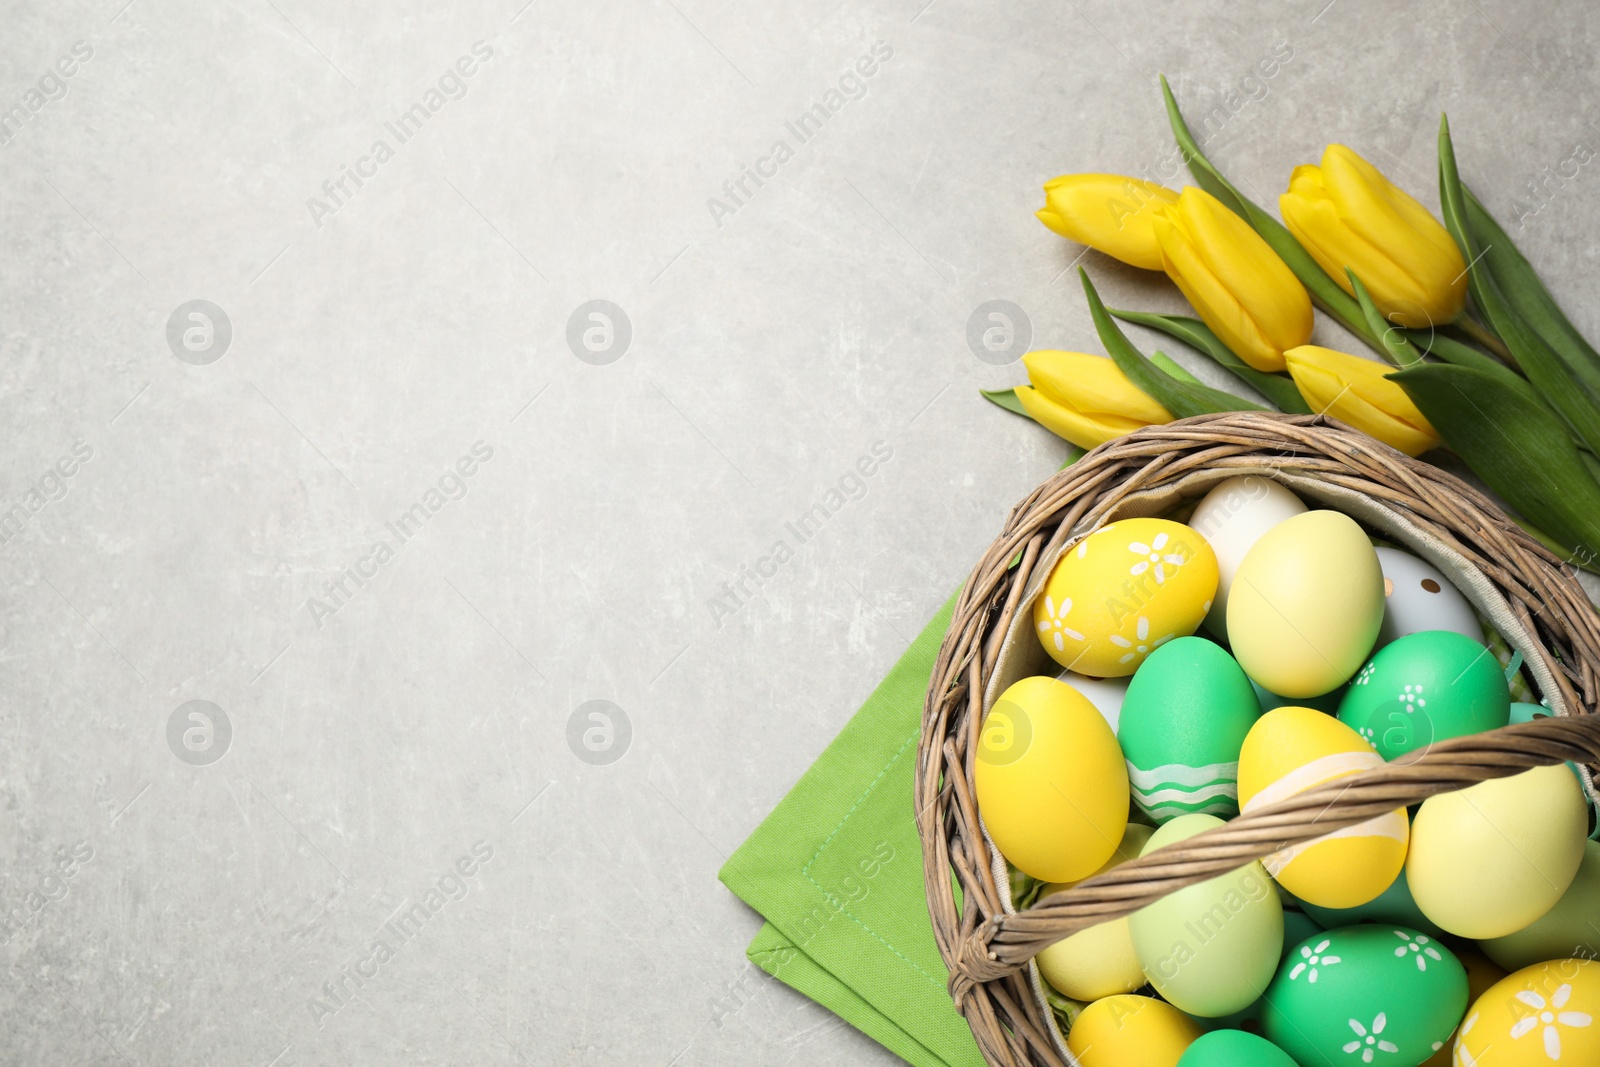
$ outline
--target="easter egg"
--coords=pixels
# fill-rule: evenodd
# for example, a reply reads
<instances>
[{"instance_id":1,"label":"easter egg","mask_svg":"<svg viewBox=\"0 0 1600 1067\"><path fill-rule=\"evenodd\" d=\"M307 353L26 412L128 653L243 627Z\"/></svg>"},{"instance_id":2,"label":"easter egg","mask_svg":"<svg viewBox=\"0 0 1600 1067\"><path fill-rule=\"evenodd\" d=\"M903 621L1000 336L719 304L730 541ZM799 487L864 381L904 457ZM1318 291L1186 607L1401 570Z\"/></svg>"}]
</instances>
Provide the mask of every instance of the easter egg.
<instances>
[{"instance_id":1,"label":"easter egg","mask_svg":"<svg viewBox=\"0 0 1600 1067\"><path fill-rule=\"evenodd\" d=\"M1558 765L1533 769L1426 799L1414 819L1406 871L1413 898L1427 917L1450 934L1477 939L1499 938L1527 927L1553 907L1572 883L1584 854L1588 814L1577 782L1565 767Z\"/></svg>"},{"instance_id":2,"label":"easter egg","mask_svg":"<svg viewBox=\"0 0 1600 1067\"><path fill-rule=\"evenodd\" d=\"M1376 547L1376 551L1384 578L1384 614L1378 640L1380 647L1409 634L1433 630L1453 631L1483 645L1483 630L1471 605L1442 572L1416 556L1396 548Z\"/></svg>"},{"instance_id":3,"label":"easter egg","mask_svg":"<svg viewBox=\"0 0 1600 1067\"><path fill-rule=\"evenodd\" d=\"M1509 688L1499 662L1485 645L1453 631L1433 630L1405 635L1379 650L1354 678L1341 701L1338 718L1370 741L1385 761L1430 745L1435 741L1473 734L1507 725L1510 708Z\"/></svg>"},{"instance_id":4,"label":"easter egg","mask_svg":"<svg viewBox=\"0 0 1600 1067\"><path fill-rule=\"evenodd\" d=\"M1129 683L1116 734L1126 760L1132 796L1138 807L1158 823L1182 814L1203 813L1226 817L1237 814L1237 775L1239 751L1249 730L1259 716L1259 706L1248 678L1230 655L1218 645L1201 637L1180 637L1151 653Z\"/></svg>"},{"instance_id":5,"label":"easter egg","mask_svg":"<svg viewBox=\"0 0 1600 1067\"><path fill-rule=\"evenodd\" d=\"M1122 705L1129 682L1128 677L1108 678L1094 678L1063 670L1058 674L1058 679L1076 689L1091 701L1114 732L1118 727Z\"/></svg>"},{"instance_id":6,"label":"easter egg","mask_svg":"<svg viewBox=\"0 0 1600 1067\"><path fill-rule=\"evenodd\" d=\"M1347 681L1365 661L1374 644L1383 616L1383 578L1375 550L1357 522L1340 512L1317 510L1288 518L1264 533L1240 562L1228 602L1227 629L1230 648L1248 675L1270 692L1289 697L1308 697L1324 694Z\"/></svg>"},{"instance_id":7,"label":"easter egg","mask_svg":"<svg viewBox=\"0 0 1600 1067\"><path fill-rule=\"evenodd\" d=\"M1468 1004L1468 980L1463 966L1449 949L1427 935L1403 927L1360 925L1321 933L1296 946L1268 988L1263 1016L1264 1036L1289 1053L1300 1067L1347 1067L1354 1064L1417 1067L1441 1048Z\"/></svg>"},{"instance_id":8,"label":"easter egg","mask_svg":"<svg viewBox=\"0 0 1600 1067\"><path fill-rule=\"evenodd\" d=\"M1243 1031L1228 1029L1204 1034L1190 1045L1178 1062L1179 1067L1296 1067L1292 1058L1284 1051L1263 1038Z\"/></svg>"},{"instance_id":9,"label":"easter egg","mask_svg":"<svg viewBox=\"0 0 1600 1067\"><path fill-rule=\"evenodd\" d=\"M1333 715L1337 713L1339 705L1348 687L1344 686L1338 687L1328 693L1313 697L1291 698L1269 692L1252 680L1252 686L1257 696L1259 706L1262 712L1285 706L1304 706Z\"/></svg>"},{"instance_id":10,"label":"easter egg","mask_svg":"<svg viewBox=\"0 0 1600 1067\"><path fill-rule=\"evenodd\" d=\"M1067 1036L1067 1048L1082 1067L1176 1067L1185 1050L1201 1033L1199 1026L1175 1007L1157 999L1134 995L1116 995L1097 1000L1082 1011Z\"/></svg>"},{"instance_id":11,"label":"easter egg","mask_svg":"<svg viewBox=\"0 0 1600 1067\"><path fill-rule=\"evenodd\" d=\"M1303 502L1275 479L1258 475L1244 475L1227 479L1214 486L1196 505L1188 524L1200 533L1212 547L1218 561L1219 583L1214 603L1205 620L1207 629L1220 635L1226 633L1226 607L1231 586L1239 565L1247 553L1265 532L1284 520L1307 510Z\"/></svg>"},{"instance_id":12,"label":"easter egg","mask_svg":"<svg viewBox=\"0 0 1600 1067\"><path fill-rule=\"evenodd\" d=\"M1215 1017L1239 1011L1254 1002L1265 989L1281 957L1283 917L1279 898L1260 862L1252 862L1232 871L1170 894L1133 913L1128 919L1134 946L1144 973L1161 996L1178 1008L1193 1015ZM1192 814L1177 817L1157 830L1142 851L1142 855L1224 824L1212 815Z\"/></svg>"},{"instance_id":13,"label":"easter egg","mask_svg":"<svg viewBox=\"0 0 1600 1067\"><path fill-rule=\"evenodd\" d=\"M1241 1030L1258 1035L1262 1030L1261 1020L1265 1002L1263 998L1259 998L1240 1011L1217 1017L1195 1017L1197 1022L1207 1031L1222 1030ZM1284 923L1284 942L1280 957L1280 964L1297 944L1324 928L1302 911L1286 908L1282 911Z\"/></svg>"},{"instance_id":14,"label":"easter egg","mask_svg":"<svg viewBox=\"0 0 1600 1067\"><path fill-rule=\"evenodd\" d=\"M1217 588L1217 563L1210 546L1190 527L1164 519L1137 518L1117 521L1088 535L1061 556L1033 604L1033 617L1039 639L1048 654L1062 666L1077 673L1100 677L1130 676L1154 649L1177 637L1192 635L1210 607Z\"/></svg>"},{"instance_id":15,"label":"easter egg","mask_svg":"<svg viewBox=\"0 0 1600 1067\"><path fill-rule=\"evenodd\" d=\"M1080 931L1042 950L1035 958L1042 976L1056 990L1074 1000L1093 1001L1108 996L1136 991L1146 982L1133 945L1127 917L1120 917ZM1116 865L1136 858L1154 831L1151 827L1130 823L1113 857L1095 875ZM1070 888L1070 884L1049 884L1044 888L1041 897Z\"/></svg>"},{"instance_id":16,"label":"easter egg","mask_svg":"<svg viewBox=\"0 0 1600 1067\"><path fill-rule=\"evenodd\" d=\"M1600 1064L1600 963L1586 959L1565 958L1540 963L1517 971L1493 985L1473 1002L1460 1026L1452 1062L1458 1067L1547 1067L1552 1064L1578 1066Z\"/></svg>"},{"instance_id":17,"label":"easter egg","mask_svg":"<svg viewBox=\"0 0 1600 1067\"><path fill-rule=\"evenodd\" d=\"M1482 950L1500 966L1513 971L1538 962L1571 956L1600 958L1600 842L1586 841L1578 870L1567 890L1550 910L1522 929L1502 937L1481 941Z\"/></svg>"},{"instance_id":18,"label":"easter egg","mask_svg":"<svg viewBox=\"0 0 1600 1067\"><path fill-rule=\"evenodd\" d=\"M1364 739L1336 719L1309 708L1286 706L1265 713L1253 726L1240 752L1239 793L1242 810L1247 813L1274 804L1322 783L1382 766L1383 761ZM1274 853L1264 860L1267 869L1283 887L1308 904L1330 908L1349 908L1371 901L1391 885L1404 865L1409 834L1406 812L1403 808Z\"/></svg>"},{"instance_id":19,"label":"easter egg","mask_svg":"<svg viewBox=\"0 0 1600 1067\"><path fill-rule=\"evenodd\" d=\"M1466 971L1468 983L1468 1003L1473 1003L1492 986L1506 976L1507 972L1479 952L1469 947L1458 947L1453 950ZM1453 1031L1441 1048L1423 1063L1423 1067L1450 1067L1456 1035Z\"/></svg>"},{"instance_id":20,"label":"easter egg","mask_svg":"<svg viewBox=\"0 0 1600 1067\"><path fill-rule=\"evenodd\" d=\"M1020 680L1003 692L983 722L973 771L979 813L1001 854L1023 872L1046 882L1076 881L1090 875L1112 856L1125 831L1129 802L1126 767L1110 727L1088 699L1068 685L1053 678L1038 676Z\"/></svg>"},{"instance_id":21,"label":"easter egg","mask_svg":"<svg viewBox=\"0 0 1600 1067\"><path fill-rule=\"evenodd\" d=\"M1441 937L1444 932L1428 920L1412 897L1403 867L1392 884L1377 897L1363 904L1347 909L1329 909L1302 902L1302 907L1325 929L1334 929L1365 922L1395 925L1415 929L1434 937Z\"/></svg>"}]
</instances>

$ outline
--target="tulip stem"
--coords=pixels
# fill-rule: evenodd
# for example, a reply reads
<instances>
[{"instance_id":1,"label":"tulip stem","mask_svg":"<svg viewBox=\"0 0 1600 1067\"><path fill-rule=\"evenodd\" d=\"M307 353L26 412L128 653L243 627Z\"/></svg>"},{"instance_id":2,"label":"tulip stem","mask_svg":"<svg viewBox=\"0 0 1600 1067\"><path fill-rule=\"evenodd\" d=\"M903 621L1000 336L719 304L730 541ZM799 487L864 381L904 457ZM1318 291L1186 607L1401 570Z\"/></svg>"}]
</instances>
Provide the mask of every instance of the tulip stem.
<instances>
[{"instance_id":1,"label":"tulip stem","mask_svg":"<svg viewBox=\"0 0 1600 1067\"><path fill-rule=\"evenodd\" d=\"M1453 321L1452 325L1497 356L1504 362L1513 367L1517 368L1517 362L1502 340L1485 326L1479 323L1468 314L1464 312Z\"/></svg>"}]
</instances>

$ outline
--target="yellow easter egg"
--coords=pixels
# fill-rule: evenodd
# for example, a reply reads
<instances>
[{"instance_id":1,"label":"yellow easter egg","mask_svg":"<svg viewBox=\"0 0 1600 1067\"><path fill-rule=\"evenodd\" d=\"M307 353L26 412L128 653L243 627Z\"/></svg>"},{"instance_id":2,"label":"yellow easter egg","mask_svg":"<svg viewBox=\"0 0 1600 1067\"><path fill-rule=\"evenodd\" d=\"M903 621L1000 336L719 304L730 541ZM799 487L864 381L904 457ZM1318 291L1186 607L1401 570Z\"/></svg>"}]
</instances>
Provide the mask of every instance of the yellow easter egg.
<instances>
[{"instance_id":1,"label":"yellow easter egg","mask_svg":"<svg viewBox=\"0 0 1600 1067\"><path fill-rule=\"evenodd\" d=\"M1471 1004L1457 1034L1452 1063L1457 1067L1576 1067L1600 1064L1600 963L1590 960L1567 958L1537 964L1513 973L1493 985Z\"/></svg>"},{"instance_id":2,"label":"yellow easter egg","mask_svg":"<svg viewBox=\"0 0 1600 1067\"><path fill-rule=\"evenodd\" d=\"M1175 1067L1189 1045L1201 1035L1201 1028L1194 1020L1166 1002L1138 995L1115 995L1098 1000L1086 1007L1074 1023L1067 1039L1068 1049L1082 1067Z\"/></svg>"},{"instance_id":3,"label":"yellow easter egg","mask_svg":"<svg viewBox=\"0 0 1600 1067\"><path fill-rule=\"evenodd\" d=\"M1118 994L1131 993L1144 985L1146 980L1134 949L1127 917L1121 917L1078 932L1044 949L1035 957L1041 974L1053 988L1070 998L1087 1002ZM1151 827L1130 822L1120 844L1110 860L1092 874L1098 874L1137 857L1154 832ZM1071 883L1046 885L1040 898L1071 888Z\"/></svg>"},{"instance_id":4,"label":"yellow easter egg","mask_svg":"<svg viewBox=\"0 0 1600 1067\"><path fill-rule=\"evenodd\" d=\"M1151 652L1173 638L1192 635L1210 608L1218 586L1218 564L1214 553L1203 537L1190 527L1163 518L1122 519L1089 535L1061 556L1033 605L1034 624L1043 647L1057 663L1080 674L1104 678L1130 676Z\"/></svg>"},{"instance_id":5,"label":"yellow easter egg","mask_svg":"<svg viewBox=\"0 0 1600 1067\"><path fill-rule=\"evenodd\" d=\"M1248 551L1235 572L1227 606L1227 633L1232 652L1249 677L1271 693L1301 699L1323 695L1344 683L1362 666L1376 641L1384 615L1384 579L1377 553L1357 522L1342 513L1317 509L1287 518L1265 532Z\"/></svg>"},{"instance_id":6,"label":"yellow easter egg","mask_svg":"<svg viewBox=\"0 0 1600 1067\"><path fill-rule=\"evenodd\" d=\"M1384 765L1368 741L1334 717L1306 707L1285 706L1266 712L1252 727L1241 749L1238 780L1241 810L1246 813L1277 803L1322 783ZM1282 887L1313 906L1349 909L1369 902L1389 888L1405 864L1409 835L1407 813L1403 808L1274 853L1262 861Z\"/></svg>"},{"instance_id":7,"label":"yellow easter egg","mask_svg":"<svg viewBox=\"0 0 1600 1067\"><path fill-rule=\"evenodd\" d=\"M1068 882L1085 878L1109 861L1125 834L1130 798L1126 765L1110 727L1091 702L1071 686L1054 678L1039 676L1019 680L1000 695L982 725L974 771L974 782L980 816L996 846L1011 864L1045 882Z\"/></svg>"},{"instance_id":8,"label":"yellow easter egg","mask_svg":"<svg viewBox=\"0 0 1600 1067\"><path fill-rule=\"evenodd\" d=\"M1552 909L1572 884L1582 861L1587 830L1587 809L1578 781L1566 766L1557 764L1479 783L1461 791L1433 796L1423 803L1415 818L1406 875L1414 900L1428 919L1449 933L1480 940L1500 938L1526 928Z\"/></svg>"}]
</instances>

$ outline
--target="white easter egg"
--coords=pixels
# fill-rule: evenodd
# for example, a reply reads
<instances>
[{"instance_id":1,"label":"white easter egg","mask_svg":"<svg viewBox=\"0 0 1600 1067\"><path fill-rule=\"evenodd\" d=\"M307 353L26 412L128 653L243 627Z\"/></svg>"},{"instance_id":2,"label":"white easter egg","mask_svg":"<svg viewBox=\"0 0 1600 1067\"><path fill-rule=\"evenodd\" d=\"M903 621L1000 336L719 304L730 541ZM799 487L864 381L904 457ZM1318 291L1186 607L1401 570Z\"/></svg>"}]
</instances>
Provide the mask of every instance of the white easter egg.
<instances>
[{"instance_id":1,"label":"white easter egg","mask_svg":"<svg viewBox=\"0 0 1600 1067\"><path fill-rule=\"evenodd\" d=\"M1115 733L1118 728L1121 708L1132 677L1106 678L1096 678L1064 670L1057 675L1059 680L1070 685L1090 700Z\"/></svg>"},{"instance_id":2,"label":"white easter egg","mask_svg":"<svg viewBox=\"0 0 1600 1067\"><path fill-rule=\"evenodd\" d=\"M1265 532L1283 520L1306 511L1306 505L1276 480L1258 475L1246 475L1227 479L1214 486L1195 508L1189 522L1212 547L1217 559L1219 574L1218 590L1205 621L1206 628L1213 633L1225 636L1228 595L1235 572L1248 551Z\"/></svg>"},{"instance_id":3,"label":"white easter egg","mask_svg":"<svg viewBox=\"0 0 1600 1067\"><path fill-rule=\"evenodd\" d=\"M1377 644L1380 647L1409 634L1432 630L1447 630L1462 634L1481 644L1484 639L1483 630L1470 604L1443 573L1418 557L1398 549L1377 546L1376 551L1384 577L1385 598L1383 619Z\"/></svg>"}]
</instances>

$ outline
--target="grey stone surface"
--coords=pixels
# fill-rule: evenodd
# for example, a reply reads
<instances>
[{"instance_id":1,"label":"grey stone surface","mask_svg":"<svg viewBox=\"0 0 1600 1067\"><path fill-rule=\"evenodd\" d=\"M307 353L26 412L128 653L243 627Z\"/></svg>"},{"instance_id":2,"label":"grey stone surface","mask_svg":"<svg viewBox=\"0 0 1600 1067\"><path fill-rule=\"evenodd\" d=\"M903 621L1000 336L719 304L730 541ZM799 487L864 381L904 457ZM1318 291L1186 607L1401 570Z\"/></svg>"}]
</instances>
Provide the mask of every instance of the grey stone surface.
<instances>
[{"instance_id":1,"label":"grey stone surface","mask_svg":"<svg viewBox=\"0 0 1600 1067\"><path fill-rule=\"evenodd\" d=\"M1600 246L1594 171L1548 180L1579 143L1595 147L1597 19L1588 4L1525 0L1067 3L466 2L446 4L109 1L6 6L0 38L0 107L23 106L1 143L0 507L50 497L0 549L0 908L30 915L1 949L0 1059L13 1064L890 1063L890 1055L812 1003L751 973L742 952L759 919L714 880L717 867L813 759L970 566L1013 502L1060 463L1064 446L976 394L1023 378L967 349L967 317L988 299L1025 308L1035 346L1098 350L1070 265L1080 253L1034 221L1042 181L1062 171L1154 172L1171 154L1153 76L1164 70L1195 117L1221 107L1207 148L1267 202L1326 141L1346 141L1432 203L1437 113L1449 109L1468 180L1515 231L1582 326L1600 332L1590 290ZM308 1007L396 910L446 879L459 860L475 874L349 1004L319 1022ZM878 441L893 455L826 527L728 613L711 604ZM893 53L805 144L785 129L881 40ZM1113 303L1179 310L1170 285L1092 254L1083 258ZM593 299L622 308L632 332L625 352L605 351L604 322L571 316ZM783 139L791 157L739 204L722 191ZM183 310L194 299L213 303L232 326L226 350ZM620 707L631 729L618 759L591 705ZM404 142L385 126L420 101L428 120Z\"/></svg>"}]
</instances>

